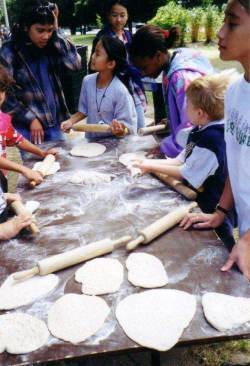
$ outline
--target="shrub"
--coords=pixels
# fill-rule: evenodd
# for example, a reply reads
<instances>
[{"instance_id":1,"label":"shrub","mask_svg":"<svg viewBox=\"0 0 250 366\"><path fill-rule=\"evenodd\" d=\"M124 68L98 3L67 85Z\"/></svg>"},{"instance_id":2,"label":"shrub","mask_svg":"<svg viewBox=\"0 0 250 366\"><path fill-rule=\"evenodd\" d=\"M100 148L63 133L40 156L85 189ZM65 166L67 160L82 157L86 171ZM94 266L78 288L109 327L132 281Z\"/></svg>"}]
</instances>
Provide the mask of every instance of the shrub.
<instances>
[{"instance_id":1,"label":"shrub","mask_svg":"<svg viewBox=\"0 0 250 366\"><path fill-rule=\"evenodd\" d=\"M205 28L206 42L208 43L212 41L215 38L216 32L218 29L221 23L221 14L218 7L214 5L208 5L205 12Z\"/></svg>"},{"instance_id":2,"label":"shrub","mask_svg":"<svg viewBox=\"0 0 250 366\"><path fill-rule=\"evenodd\" d=\"M191 29L191 41L193 42L197 42L200 28L203 23L204 15L204 11L201 7L197 7L190 10L189 9L189 14Z\"/></svg>"},{"instance_id":3,"label":"shrub","mask_svg":"<svg viewBox=\"0 0 250 366\"><path fill-rule=\"evenodd\" d=\"M173 0L166 5L159 8L154 18L148 22L150 24L157 25L164 29L169 29L173 26L175 25L179 25L181 29L181 31L180 44L183 45L185 40L184 40L186 32L187 32L189 19L189 12L184 8L180 5L176 4Z\"/></svg>"}]
</instances>

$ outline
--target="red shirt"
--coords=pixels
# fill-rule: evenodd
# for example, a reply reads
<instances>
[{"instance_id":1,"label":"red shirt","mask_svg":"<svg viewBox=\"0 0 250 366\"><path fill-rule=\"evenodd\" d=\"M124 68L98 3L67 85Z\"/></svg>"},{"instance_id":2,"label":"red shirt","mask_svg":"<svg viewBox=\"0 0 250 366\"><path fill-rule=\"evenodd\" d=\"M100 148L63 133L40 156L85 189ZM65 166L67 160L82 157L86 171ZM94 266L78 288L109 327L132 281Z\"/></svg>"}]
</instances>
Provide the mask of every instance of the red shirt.
<instances>
[{"instance_id":1,"label":"red shirt","mask_svg":"<svg viewBox=\"0 0 250 366\"><path fill-rule=\"evenodd\" d=\"M11 121L12 117L7 114L0 111L0 156L6 158L6 148L12 146L16 145L24 140L24 137L16 131L12 125Z\"/></svg>"}]
</instances>

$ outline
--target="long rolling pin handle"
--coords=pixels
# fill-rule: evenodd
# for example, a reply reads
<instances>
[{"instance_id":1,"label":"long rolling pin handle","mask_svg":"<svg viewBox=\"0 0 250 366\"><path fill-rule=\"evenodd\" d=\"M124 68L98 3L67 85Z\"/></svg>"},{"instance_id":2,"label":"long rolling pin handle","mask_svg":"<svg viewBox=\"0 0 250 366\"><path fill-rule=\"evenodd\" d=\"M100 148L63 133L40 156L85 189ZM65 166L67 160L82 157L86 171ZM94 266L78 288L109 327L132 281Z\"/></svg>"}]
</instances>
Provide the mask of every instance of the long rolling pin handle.
<instances>
[{"instance_id":1,"label":"long rolling pin handle","mask_svg":"<svg viewBox=\"0 0 250 366\"><path fill-rule=\"evenodd\" d=\"M144 237L145 236L142 235L138 236L135 240L131 241L127 244L126 249L129 251L131 251L135 249L142 243L143 243L144 239Z\"/></svg>"},{"instance_id":2,"label":"long rolling pin handle","mask_svg":"<svg viewBox=\"0 0 250 366\"><path fill-rule=\"evenodd\" d=\"M118 248L122 247L129 242L132 238L131 236L124 236L116 240L114 240L113 245L113 250L117 249Z\"/></svg>"},{"instance_id":3,"label":"long rolling pin handle","mask_svg":"<svg viewBox=\"0 0 250 366\"><path fill-rule=\"evenodd\" d=\"M35 223L31 223L28 228L33 234L39 234L40 232L39 228L38 227Z\"/></svg>"},{"instance_id":4,"label":"long rolling pin handle","mask_svg":"<svg viewBox=\"0 0 250 366\"><path fill-rule=\"evenodd\" d=\"M14 273L13 276L12 276L15 281L22 281L32 277L39 273L39 268L40 267L36 266L32 268L31 269L18 272Z\"/></svg>"}]
</instances>

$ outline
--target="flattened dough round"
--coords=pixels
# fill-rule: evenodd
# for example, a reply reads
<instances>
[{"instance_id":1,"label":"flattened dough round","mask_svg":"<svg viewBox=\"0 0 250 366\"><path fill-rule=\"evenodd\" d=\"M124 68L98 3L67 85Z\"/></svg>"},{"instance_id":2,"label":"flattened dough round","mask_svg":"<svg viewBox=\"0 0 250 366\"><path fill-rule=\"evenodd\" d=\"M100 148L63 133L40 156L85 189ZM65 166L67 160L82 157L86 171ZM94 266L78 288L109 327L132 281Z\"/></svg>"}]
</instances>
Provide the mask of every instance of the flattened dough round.
<instances>
[{"instance_id":1,"label":"flattened dough round","mask_svg":"<svg viewBox=\"0 0 250 366\"><path fill-rule=\"evenodd\" d=\"M70 182L74 184L94 185L97 184L105 183L109 183L111 180L111 176L107 174L104 174L99 172L93 171L89 171L79 170L75 172L70 179Z\"/></svg>"},{"instance_id":2,"label":"flattened dough round","mask_svg":"<svg viewBox=\"0 0 250 366\"><path fill-rule=\"evenodd\" d=\"M0 310L7 310L17 308L21 306L29 304L33 302L37 299L47 294L53 290L57 285L59 280L57 275L52 274L45 276L36 276L26 280L18 282L13 279L12 275L7 278L0 288Z\"/></svg>"},{"instance_id":3,"label":"flattened dough round","mask_svg":"<svg viewBox=\"0 0 250 366\"><path fill-rule=\"evenodd\" d=\"M22 354L31 352L36 350L46 344L49 336L49 333L46 324L42 321L33 316L27 314L21 313L10 313L8 314L0 315L0 353L6 351L12 354Z\"/></svg>"},{"instance_id":4,"label":"flattened dough round","mask_svg":"<svg viewBox=\"0 0 250 366\"><path fill-rule=\"evenodd\" d=\"M56 173L56 172L60 170L60 163L58 162L54 162L51 166L47 173L45 174L48 175L52 175ZM43 162L38 162L34 164L33 169L34 170L39 171L39 168L42 163Z\"/></svg>"},{"instance_id":5,"label":"flattened dough round","mask_svg":"<svg viewBox=\"0 0 250 366\"><path fill-rule=\"evenodd\" d=\"M111 293L118 291L123 281L123 267L121 263L116 259L108 258L96 258L86 263L76 271L75 276L75 281L82 283L82 292L89 295L99 295Z\"/></svg>"},{"instance_id":6,"label":"flattened dough round","mask_svg":"<svg viewBox=\"0 0 250 366\"><path fill-rule=\"evenodd\" d=\"M116 309L116 316L119 323L128 337L142 346L155 349L159 351L166 351L174 346L178 341L182 334L184 329L188 326L194 315L196 310L196 297L183 291L159 289L157 290L150 290L128 296L119 303Z\"/></svg>"},{"instance_id":7,"label":"flattened dough round","mask_svg":"<svg viewBox=\"0 0 250 366\"><path fill-rule=\"evenodd\" d=\"M48 313L48 328L55 337L76 344L81 342L95 334L103 325L110 311L109 307L103 299L95 296L80 295L74 294L67 294L62 297L53 304Z\"/></svg>"},{"instance_id":8,"label":"flattened dough round","mask_svg":"<svg viewBox=\"0 0 250 366\"><path fill-rule=\"evenodd\" d=\"M70 152L70 154L74 156L89 157L95 157L101 155L106 151L106 147L104 145L97 143L84 143L74 146Z\"/></svg>"},{"instance_id":9,"label":"flattened dough round","mask_svg":"<svg viewBox=\"0 0 250 366\"><path fill-rule=\"evenodd\" d=\"M147 152L143 151L139 151L137 152L127 153L120 155L119 160L120 163L126 166L131 166L133 160L138 160L145 159L146 157Z\"/></svg>"},{"instance_id":10,"label":"flattened dough round","mask_svg":"<svg viewBox=\"0 0 250 366\"><path fill-rule=\"evenodd\" d=\"M167 274L163 265L161 261L156 257L150 254L144 253L133 253L129 255L126 261L126 266L128 270L128 280L135 286L139 286L145 288L153 288L165 286L168 282Z\"/></svg>"},{"instance_id":11,"label":"flattened dough round","mask_svg":"<svg viewBox=\"0 0 250 366\"><path fill-rule=\"evenodd\" d=\"M250 321L250 298L236 297L219 293L211 292L203 295L202 300L202 304L204 313L207 320L213 327L220 331L225 331L234 328L238 327L247 322Z\"/></svg>"}]
</instances>

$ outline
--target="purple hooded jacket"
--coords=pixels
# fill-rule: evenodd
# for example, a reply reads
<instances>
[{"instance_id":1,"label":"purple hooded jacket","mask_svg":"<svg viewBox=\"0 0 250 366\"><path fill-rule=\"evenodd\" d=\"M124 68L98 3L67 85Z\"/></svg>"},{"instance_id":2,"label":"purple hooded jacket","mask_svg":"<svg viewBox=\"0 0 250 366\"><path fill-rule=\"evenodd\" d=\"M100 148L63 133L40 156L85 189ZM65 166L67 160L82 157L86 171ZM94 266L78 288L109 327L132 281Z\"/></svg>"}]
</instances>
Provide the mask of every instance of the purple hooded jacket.
<instances>
[{"instance_id":1,"label":"purple hooded jacket","mask_svg":"<svg viewBox=\"0 0 250 366\"><path fill-rule=\"evenodd\" d=\"M178 48L173 54L168 69L163 71L163 79L162 83L164 99L167 107L171 133L169 136L162 140L160 146L161 152L169 157L173 158L177 156L183 148L177 143L176 138L179 131L191 125L186 113L186 89L193 80L201 76L212 74L214 70L207 57L203 55L200 51L188 48Z\"/></svg>"}]
</instances>

